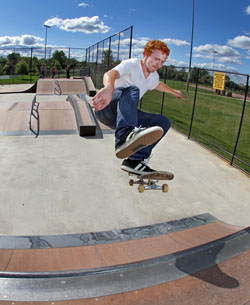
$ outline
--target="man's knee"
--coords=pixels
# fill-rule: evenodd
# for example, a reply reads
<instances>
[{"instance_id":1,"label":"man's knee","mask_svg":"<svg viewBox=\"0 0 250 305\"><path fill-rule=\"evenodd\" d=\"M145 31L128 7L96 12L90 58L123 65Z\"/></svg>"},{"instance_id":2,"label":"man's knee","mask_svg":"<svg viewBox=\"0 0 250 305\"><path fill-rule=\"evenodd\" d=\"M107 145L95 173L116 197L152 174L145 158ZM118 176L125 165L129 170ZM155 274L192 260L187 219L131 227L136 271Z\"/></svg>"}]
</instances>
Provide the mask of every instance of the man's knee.
<instances>
[{"instance_id":1,"label":"man's knee","mask_svg":"<svg viewBox=\"0 0 250 305\"><path fill-rule=\"evenodd\" d=\"M167 133L171 125L171 121L165 116L161 116L161 119L159 120L160 126L163 130L165 135Z\"/></svg>"}]
</instances>

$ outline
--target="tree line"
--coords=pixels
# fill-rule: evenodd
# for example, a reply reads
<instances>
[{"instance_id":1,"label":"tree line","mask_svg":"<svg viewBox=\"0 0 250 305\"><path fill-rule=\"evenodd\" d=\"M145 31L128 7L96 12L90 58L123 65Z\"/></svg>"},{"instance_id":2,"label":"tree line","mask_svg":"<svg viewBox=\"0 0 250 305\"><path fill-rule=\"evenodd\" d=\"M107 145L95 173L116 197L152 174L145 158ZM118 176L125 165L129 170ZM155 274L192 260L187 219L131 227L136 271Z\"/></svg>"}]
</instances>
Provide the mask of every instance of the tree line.
<instances>
[{"instance_id":1,"label":"tree line","mask_svg":"<svg viewBox=\"0 0 250 305\"><path fill-rule=\"evenodd\" d=\"M22 56L18 53L11 53L6 57L0 56L0 75L11 75L18 74L25 75L30 73L35 74L39 74L41 69L41 65L45 65L49 68L55 67L56 70L60 70L65 69L68 64L72 68L83 68L85 65L85 61L79 61L74 58L69 58L65 55L64 51L55 51L52 57L48 59L39 59L35 56L31 58L31 56Z\"/></svg>"}]
</instances>

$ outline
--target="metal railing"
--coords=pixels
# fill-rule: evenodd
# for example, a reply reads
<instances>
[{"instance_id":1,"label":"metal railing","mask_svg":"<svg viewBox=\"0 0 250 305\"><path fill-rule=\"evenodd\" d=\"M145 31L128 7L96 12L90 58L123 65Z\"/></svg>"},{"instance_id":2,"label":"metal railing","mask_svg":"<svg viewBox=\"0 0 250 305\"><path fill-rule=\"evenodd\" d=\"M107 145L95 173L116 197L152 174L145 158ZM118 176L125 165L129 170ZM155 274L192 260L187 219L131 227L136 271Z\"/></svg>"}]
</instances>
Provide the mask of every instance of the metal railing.
<instances>
[{"instance_id":1,"label":"metal railing","mask_svg":"<svg viewBox=\"0 0 250 305\"><path fill-rule=\"evenodd\" d=\"M29 125L30 131L35 134L36 137L38 137L40 132L40 125L39 114L38 107L39 109L39 104L36 100L36 96L35 95L32 101L30 116ZM37 124L37 130L36 132L32 126L32 118L34 118L36 120Z\"/></svg>"}]
</instances>

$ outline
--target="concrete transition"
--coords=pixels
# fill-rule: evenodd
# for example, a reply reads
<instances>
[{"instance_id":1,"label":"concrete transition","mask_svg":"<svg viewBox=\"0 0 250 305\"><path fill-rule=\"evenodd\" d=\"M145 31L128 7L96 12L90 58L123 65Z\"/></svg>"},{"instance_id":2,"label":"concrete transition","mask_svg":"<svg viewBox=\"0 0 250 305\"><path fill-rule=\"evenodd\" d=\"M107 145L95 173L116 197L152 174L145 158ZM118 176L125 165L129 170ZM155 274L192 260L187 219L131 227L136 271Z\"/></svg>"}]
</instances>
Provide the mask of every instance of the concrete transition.
<instances>
[{"instance_id":1,"label":"concrete transition","mask_svg":"<svg viewBox=\"0 0 250 305\"><path fill-rule=\"evenodd\" d=\"M0 237L1 254L0 295L6 301L37 303L50 304L55 301L59 304L91 304L98 299L100 304L150 304L165 304L169 302L175 304L246 304L250 298L249 283L250 235L250 228L241 228L224 224L208 213L190 218L143 227L92 233L62 236Z\"/></svg>"},{"instance_id":2,"label":"concrete transition","mask_svg":"<svg viewBox=\"0 0 250 305\"><path fill-rule=\"evenodd\" d=\"M250 231L249 200L250 192L249 178L195 143L187 140L172 129L167 140L163 140L158 146L152 167L168 163L168 170L175 172L175 179L171 182L169 193L149 191L142 194L128 184L129 177L119 169L119 160L114 158L114 131L98 122L91 107L91 97L96 91L90 78L86 79L39 80L36 93L5 95L0 95L0 191L0 305L47 304L76 305L80 304L147 305L176 304L223 305L250 304L249 276L250 264Z\"/></svg>"}]
</instances>

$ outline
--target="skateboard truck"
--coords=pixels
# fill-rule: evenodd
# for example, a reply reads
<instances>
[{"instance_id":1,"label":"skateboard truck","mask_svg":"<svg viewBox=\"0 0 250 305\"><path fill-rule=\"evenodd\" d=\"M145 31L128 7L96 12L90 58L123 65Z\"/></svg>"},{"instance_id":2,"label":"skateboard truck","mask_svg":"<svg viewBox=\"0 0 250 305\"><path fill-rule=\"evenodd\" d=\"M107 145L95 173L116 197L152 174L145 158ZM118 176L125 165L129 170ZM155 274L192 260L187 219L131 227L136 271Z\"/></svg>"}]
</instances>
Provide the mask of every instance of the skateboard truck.
<instances>
[{"instance_id":1,"label":"skateboard truck","mask_svg":"<svg viewBox=\"0 0 250 305\"><path fill-rule=\"evenodd\" d=\"M163 192L168 192L168 184L164 184L160 185L157 184L159 180L171 180L174 178L174 174L167 172L153 172L149 174L139 175L137 175L129 172L129 176L134 175L138 177L138 180L134 181L134 179L130 179L129 181L129 185L132 186L135 184L138 184L138 190L141 194L145 190L160 190Z\"/></svg>"}]
</instances>

